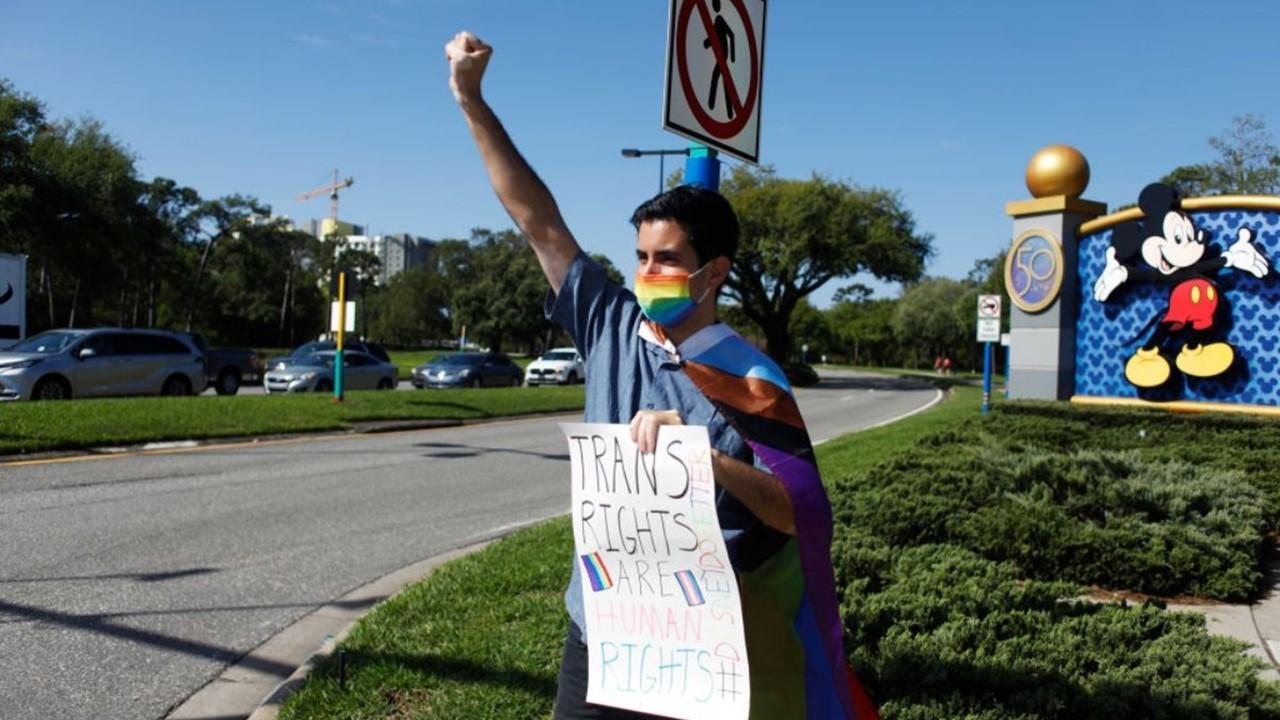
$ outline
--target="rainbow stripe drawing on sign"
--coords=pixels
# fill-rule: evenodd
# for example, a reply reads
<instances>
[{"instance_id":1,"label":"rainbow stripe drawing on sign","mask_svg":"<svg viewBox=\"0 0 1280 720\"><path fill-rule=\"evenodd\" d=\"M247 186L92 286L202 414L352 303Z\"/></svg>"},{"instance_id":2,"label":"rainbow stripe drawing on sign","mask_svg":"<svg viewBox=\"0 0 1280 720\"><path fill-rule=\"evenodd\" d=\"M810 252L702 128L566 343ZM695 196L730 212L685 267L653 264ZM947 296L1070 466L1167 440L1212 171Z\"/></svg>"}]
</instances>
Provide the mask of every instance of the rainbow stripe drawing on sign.
<instances>
[{"instance_id":1,"label":"rainbow stripe drawing on sign","mask_svg":"<svg viewBox=\"0 0 1280 720\"><path fill-rule=\"evenodd\" d=\"M585 571L593 591L597 592L613 587L613 581L599 552L584 554L581 558Z\"/></svg>"}]
</instances>

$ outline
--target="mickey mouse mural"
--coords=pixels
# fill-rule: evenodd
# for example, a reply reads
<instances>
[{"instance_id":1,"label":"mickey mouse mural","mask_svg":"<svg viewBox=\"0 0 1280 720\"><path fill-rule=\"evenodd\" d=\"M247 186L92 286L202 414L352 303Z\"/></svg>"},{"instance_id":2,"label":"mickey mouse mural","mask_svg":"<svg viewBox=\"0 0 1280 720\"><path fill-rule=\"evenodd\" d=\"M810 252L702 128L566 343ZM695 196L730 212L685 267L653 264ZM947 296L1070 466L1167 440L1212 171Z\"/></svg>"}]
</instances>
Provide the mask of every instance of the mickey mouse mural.
<instances>
[{"instance_id":1,"label":"mickey mouse mural","mask_svg":"<svg viewBox=\"0 0 1280 720\"><path fill-rule=\"evenodd\" d=\"M1129 357L1124 366L1124 379L1138 388L1156 388L1170 381L1175 366L1183 375L1195 378L1212 378L1227 373L1236 363L1237 351L1226 341L1223 326L1228 309L1214 278L1224 270L1235 270L1261 279L1269 273L1269 263L1255 246L1256 229L1243 225L1235 229L1235 237L1223 251L1214 250L1209 232L1196 226L1182 209L1176 189L1157 182L1144 188L1138 200L1144 219L1114 227L1106 254L1105 264L1093 287L1094 300L1103 304L1117 297L1116 292L1124 284L1153 283L1170 287L1166 308L1152 317L1135 337L1135 341L1155 326L1147 340Z\"/></svg>"}]
</instances>

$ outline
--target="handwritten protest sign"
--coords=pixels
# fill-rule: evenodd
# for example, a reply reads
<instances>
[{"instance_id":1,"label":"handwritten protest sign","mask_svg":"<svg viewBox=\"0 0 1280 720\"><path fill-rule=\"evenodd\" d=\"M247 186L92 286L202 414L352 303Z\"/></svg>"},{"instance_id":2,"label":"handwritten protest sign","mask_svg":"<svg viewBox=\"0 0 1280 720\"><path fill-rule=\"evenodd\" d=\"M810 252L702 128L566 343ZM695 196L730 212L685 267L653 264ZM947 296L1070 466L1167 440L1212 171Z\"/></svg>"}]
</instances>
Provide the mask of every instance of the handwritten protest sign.
<instances>
[{"instance_id":1,"label":"handwritten protest sign","mask_svg":"<svg viewBox=\"0 0 1280 720\"><path fill-rule=\"evenodd\" d=\"M576 558L581 572L589 662L588 702L677 718L746 718L750 707L749 675L738 588L717 519L709 440L705 427L662 426L655 454L641 454L631 440L627 425L561 424L569 445L572 470L572 506Z\"/></svg>"}]
</instances>

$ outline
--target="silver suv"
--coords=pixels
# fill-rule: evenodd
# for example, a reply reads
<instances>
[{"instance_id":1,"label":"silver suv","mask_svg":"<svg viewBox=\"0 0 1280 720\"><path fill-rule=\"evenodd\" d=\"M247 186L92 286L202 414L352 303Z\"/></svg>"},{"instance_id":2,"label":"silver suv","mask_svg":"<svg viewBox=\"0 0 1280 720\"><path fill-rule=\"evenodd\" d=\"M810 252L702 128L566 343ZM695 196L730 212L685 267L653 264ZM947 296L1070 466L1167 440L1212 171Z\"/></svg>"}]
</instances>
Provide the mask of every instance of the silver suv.
<instances>
[{"instance_id":1,"label":"silver suv","mask_svg":"<svg viewBox=\"0 0 1280 720\"><path fill-rule=\"evenodd\" d=\"M152 330L101 328L52 330L41 333L0 352L0 400L45 400L103 396L138 395L188 395L205 390L204 358L192 344L173 333Z\"/></svg>"}]
</instances>

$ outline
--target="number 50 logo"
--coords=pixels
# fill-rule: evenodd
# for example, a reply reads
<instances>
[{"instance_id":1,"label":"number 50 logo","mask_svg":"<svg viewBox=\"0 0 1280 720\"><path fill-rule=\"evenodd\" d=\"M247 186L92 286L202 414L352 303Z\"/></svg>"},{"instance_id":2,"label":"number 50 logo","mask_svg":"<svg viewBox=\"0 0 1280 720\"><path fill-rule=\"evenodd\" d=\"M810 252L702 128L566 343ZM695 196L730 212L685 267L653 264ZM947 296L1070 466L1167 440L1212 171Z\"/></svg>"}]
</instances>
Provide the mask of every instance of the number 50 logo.
<instances>
[{"instance_id":1,"label":"number 50 logo","mask_svg":"<svg viewBox=\"0 0 1280 720\"><path fill-rule=\"evenodd\" d=\"M1064 264L1060 241L1049 232L1042 230L1031 230L1021 234L1015 239L1006 257L1004 278L1007 291L1013 303L1023 311L1029 313L1040 312L1048 307L1057 299L1064 274Z\"/></svg>"}]
</instances>

